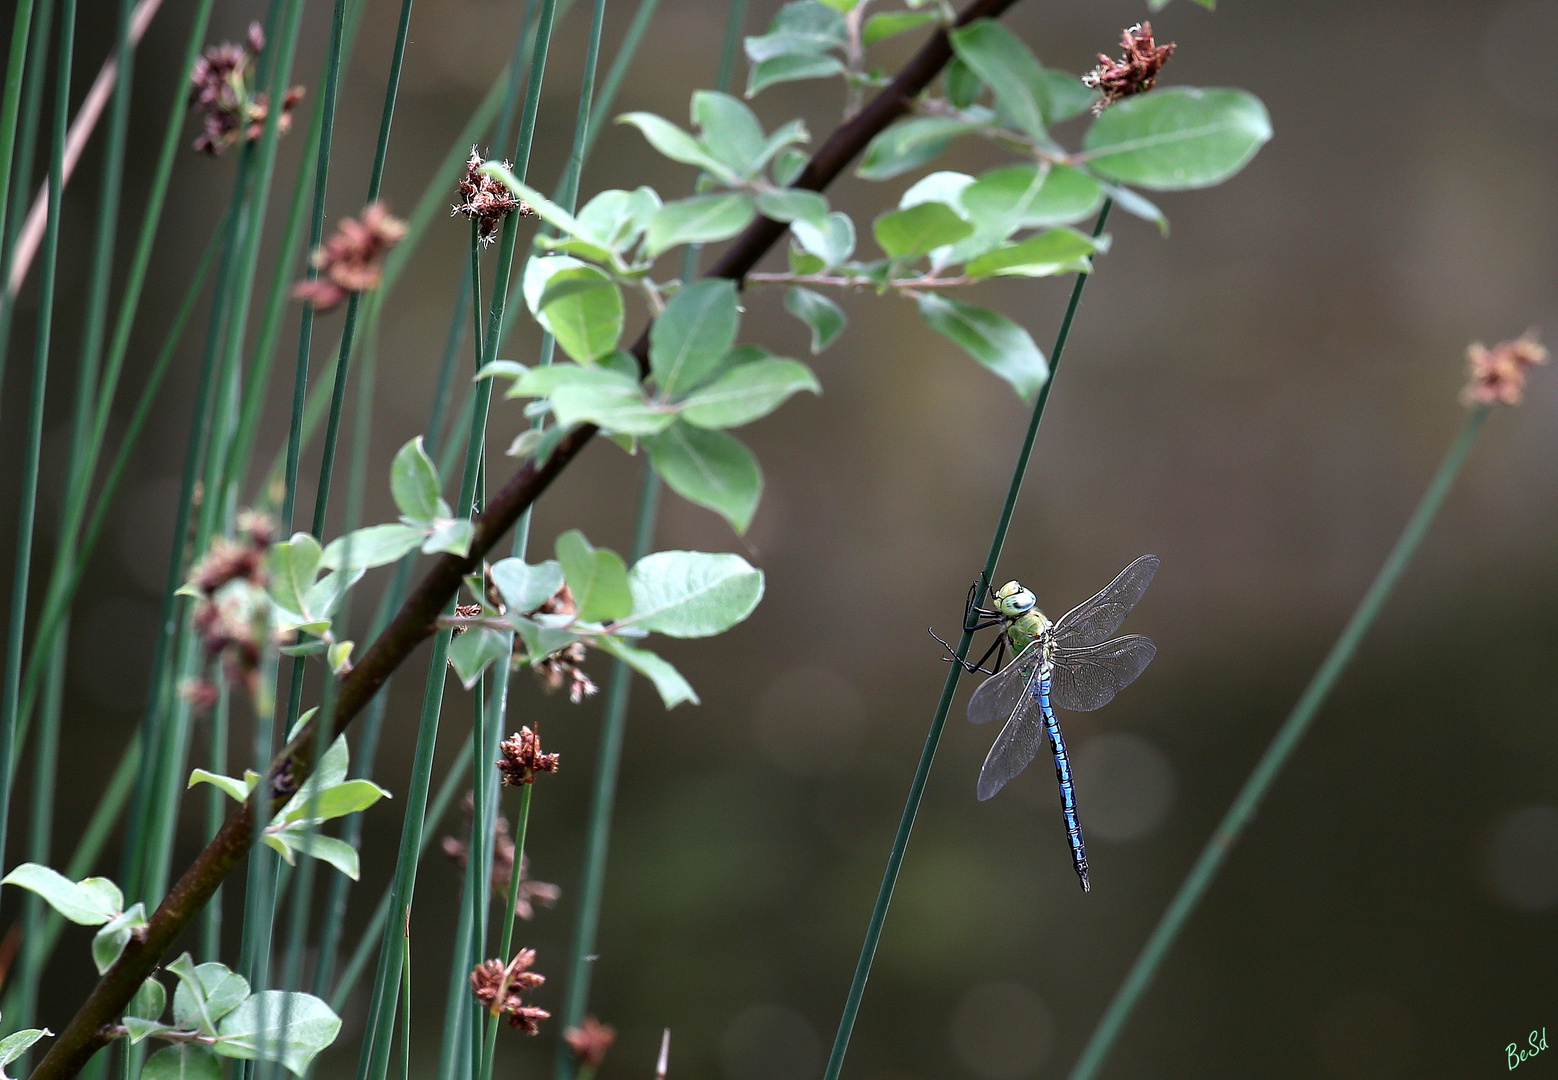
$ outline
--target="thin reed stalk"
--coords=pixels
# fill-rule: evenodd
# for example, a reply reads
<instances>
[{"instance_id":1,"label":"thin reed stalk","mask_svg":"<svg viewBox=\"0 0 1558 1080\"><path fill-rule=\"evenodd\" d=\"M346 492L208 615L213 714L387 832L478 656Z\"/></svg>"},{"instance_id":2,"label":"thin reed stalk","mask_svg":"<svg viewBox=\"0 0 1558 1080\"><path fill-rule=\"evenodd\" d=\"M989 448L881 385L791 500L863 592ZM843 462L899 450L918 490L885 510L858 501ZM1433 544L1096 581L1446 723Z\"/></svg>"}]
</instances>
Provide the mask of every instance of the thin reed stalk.
<instances>
[{"instance_id":1,"label":"thin reed stalk","mask_svg":"<svg viewBox=\"0 0 1558 1080\"><path fill-rule=\"evenodd\" d=\"M1097 1075L1138 1002L1146 992L1166 956L1330 694L1410 564L1461 469L1491 408L1480 404L1472 410L1379 571L1337 639L1212 834L1108 1006L1070 1074L1070 1080L1088 1080Z\"/></svg>"},{"instance_id":2,"label":"thin reed stalk","mask_svg":"<svg viewBox=\"0 0 1558 1080\"><path fill-rule=\"evenodd\" d=\"M973 637L973 632L964 628L955 654L958 662L951 664L931 723L892 847L824 1075L825 1080L838 1080L893 893L934 758ZM1038 431L1084 287L1092 275L1078 274L1051 352L1049 376L1038 393L978 582L982 585L990 583L1001 553ZM1103 232L1113 201L1105 199L1092 231L1095 238Z\"/></svg>"},{"instance_id":3,"label":"thin reed stalk","mask_svg":"<svg viewBox=\"0 0 1558 1080\"><path fill-rule=\"evenodd\" d=\"M13 64L8 73L7 95L16 92L12 77L20 77L19 126L14 131L13 152L5 179L8 195L2 215L4 228L0 232L0 281L8 280L23 220L21 208L26 205L26 193L32 176L38 127L41 121L44 79L47 73L47 51L55 4L54 0L42 0L34 10L24 40L12 39L12 58L25 42L25 59L19 69ZM0 381L2 385L8 356L10 332L16 297L7 289L0 288Z\"/></svg>"}]
</instances>

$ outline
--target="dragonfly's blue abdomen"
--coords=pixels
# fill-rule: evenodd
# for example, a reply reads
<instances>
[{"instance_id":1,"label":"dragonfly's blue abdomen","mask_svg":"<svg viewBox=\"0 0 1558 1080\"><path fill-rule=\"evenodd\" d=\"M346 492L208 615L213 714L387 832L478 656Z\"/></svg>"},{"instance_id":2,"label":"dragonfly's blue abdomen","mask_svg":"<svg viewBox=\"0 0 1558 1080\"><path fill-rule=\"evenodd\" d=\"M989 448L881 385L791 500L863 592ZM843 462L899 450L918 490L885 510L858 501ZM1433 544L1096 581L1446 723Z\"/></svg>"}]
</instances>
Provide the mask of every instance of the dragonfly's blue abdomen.
<instances>
[{"instance_id":1,"label":"dragonfly's blue abdomen","mask_svg":"<svg viewBox=\"0 0 1558 1080\"><path fill-rule=\"evenodd\" d=\"M1085 846L1077 809L1072 773L1065 741L1049 699L1050 693L1050 678L1044 677L1037 682L1033 691L1039 705L1051 746L1060 793L1061 801L1074 868L1085 891L1089 890L1088 869Z\"/></svg>"}]
</instances>

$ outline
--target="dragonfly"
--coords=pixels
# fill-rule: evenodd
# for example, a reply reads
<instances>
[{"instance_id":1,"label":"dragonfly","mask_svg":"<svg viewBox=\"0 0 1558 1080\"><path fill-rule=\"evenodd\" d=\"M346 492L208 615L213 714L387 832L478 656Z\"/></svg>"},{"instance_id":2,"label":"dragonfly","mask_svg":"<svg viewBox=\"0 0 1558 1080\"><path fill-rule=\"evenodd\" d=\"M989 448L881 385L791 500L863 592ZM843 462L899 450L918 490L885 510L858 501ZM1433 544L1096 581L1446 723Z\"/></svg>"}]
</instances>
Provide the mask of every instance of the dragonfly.
<instances>
[{"instance_id":1,"label":"dragonfly","mask_svg":"<svg viewBox=\"0 0 1558 1080\"><path fill-rule=\"evenodd\" d=\"M991 672L970 698L967 718L977 725L999 719L1004 724L982 767L976 788L979 800L989 800L1033 760L1046 736L1054 762L1073 865L1084 891L1090 891L1087 856L1078 813L1069 754L1054 710L1091 711L1102 707L1141 674L1155 655L1156 645L1142 634L1112 637L1145 592L1159 566L1159 558L1148 553L1133 561L1097 594L1052 623L1038 608L1034 592L1012 580L991 593L993 608L979 607L979 583L972 591L964 624L968 632L1000 625L1002 634L976 665L960 661L967 670ZM990 670L982 666L994 652L998 658ZM1011 662L1001 666L1007 647L1012 651Z\"/></svg>"}]
</instances>

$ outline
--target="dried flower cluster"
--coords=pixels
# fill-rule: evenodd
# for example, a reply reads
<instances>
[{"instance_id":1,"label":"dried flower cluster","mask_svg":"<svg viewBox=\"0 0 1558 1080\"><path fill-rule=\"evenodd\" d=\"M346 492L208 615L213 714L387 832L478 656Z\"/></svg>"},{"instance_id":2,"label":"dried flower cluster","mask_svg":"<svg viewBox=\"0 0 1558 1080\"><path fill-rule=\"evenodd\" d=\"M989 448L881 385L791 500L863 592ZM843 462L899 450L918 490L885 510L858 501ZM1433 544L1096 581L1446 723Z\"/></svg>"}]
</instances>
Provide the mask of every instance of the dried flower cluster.
<instances>
[{"instance_id":1,"label":"dried flower cluster","mask_svg":"<svg viewBox=\"0 0 1558 1080\"><path fill-rule=\"evenodd\" d=\"M553 693L567 686L570 701L578 705L585 697L595 694L598 688L580 666L585 659L586 649L582 642L575 641L545 658L534 669L546 688ZM573 614L577 611L574 596L565 582L551 598L534 611L525 614L533 616L540 614ZM520 640L516 637L516 649L523 648Z\"/></svg>"},{"instance_id":2,"label":"dried flower cluster","mask_svg":"<svg viewBox=\"0 0 1558 1080\"><path fill-rule=\"evenodd\" d=\"M1150 22L1142 22L1123 31L1121 41L1124 52L1120 60L1116 61L1103 54L1099 54L1099 64L1080 79L1084 85L1099 90L1102 96L1092 107L1095 115L1118 100L1152 89L1157 75L1174 51L1175 43L1156 46Z\"/></svg>"},{"instance_id":3,"label":"dried flower cluster","mask_svg":"<svg viewBox=\"0 0 1558 1080\"><path fill-rule=\"evenodd\" d=\"M269 602L266 592L266 552L275 532L271 520L263 515L246 511L238 520L239 539L215 538L206 556L192 569L187 589L198 596L191 620L208 658L221 660L228 680L253 685L269 635ZM216 702L220 689L208 678L187 681L181 690L198 712L205 712Z\"/></svg>"},{"instance_id":4,"label":"dried flower cluster","mask_svg":"<svg viewBox=\"0 0 1558 1080\"><path fill-rule=\"evenodd\" d=\"M472 604L456 604L454 613L457 618L467 619L476 618L482 614L483 609L481 604L474 603ZM451 638L457 637L466 631L467 627L463 625L455 625L452 630Z\"/></svg>"},{"instance_id":5,"label":"dried flower cluster","mask_svg":"<svg viewBox=\"0 0 1558 1080\"><path fill-rule=\"evenodd\" d=\"M190 104L202 119L202 131L194 143L194 150L217 157L242 137L252 141L260 137L268 114L268 94L251 91L255 60L264 49L265 39L260 23L254 21L249 27L247 47L229 42L207 48L191 70ZM300 85L286 91L277 130L283 134L290 129L292 109L306 93Z\"/></svg>"},{"instance_id":6,"label":"dried flower cluster","mask_svg":"<svg viewBox=\"0 0 1558 1080\"><path fill-rule=\"evenodd\" d=\"M604 1061L607 1052L615 1040L616 1033L613 1027L601 1023L591 1014L585 1018L581 1026L567 1029L564 1037L575 1059L582 1068L592 1071L597 1070Z\"/></svg>"},{"instance_id":7,"label":"dried flower cluster","mask_svg":"<svg viewBox=\"0 0 1558 1080\"><path fill-rule=\"evenodd\" d=\"M506 965L499 959L485 960L472 971L470 978L474 995L493 1016L507 1016L509 1024L531 1035L539 1034L539 1021L551 1015L546 1010L522 1003L521 993L544 983L544 976L529 970L535 959L534 949L523 949Z\"/></svg>"},{"instance_id":8,"label":"dried flower cluster","mask_svg":"<svg viewBox=\"0 0 1558 1080\"><path fill-rule=\"evenodd\" d=\"M344 217L335 231L311 256L311 262L319 276L298 282L292 289L293 298L311 303L319 311L327 311L338 305L350 295L376 288L381 283L384 257L407 233L407 225L390 214L382 203L374 202L365 207L359 218Z\"/></svg>"},{"instance_id":9,"label":"dried flower cluster","mask_svg":"<svg viewBox=\"0 0 1558 1080\"><path fill-rule=\"evenodd\" d=\"M1538 341L1535 330L1529 330L1519 338L1499 343L1490 349L1477 342L1468 347L1468 381L1462 392L1462 401L1469 406L1501 403L1515 406L1521 402L1528 372L1531 368L1546 363L1549 353Z\"/></svg>"},{"instance_id":10,"label":"dried flower cluster","mask_svg":"<svg viewBox=\"0 0 1558 1080\"><path fill-rule=\"evenodd\" d=\"M451 215L464 215L478 223L478 235L483 244L490 244L496 237L504 219L515 210L522 216L532 216L534 211L528 204L520 200L500 181L480 171L484 161L474 145L458 187L463 202L454 206ZM504 169L511 168L509 161L503 161Z\"/></svg>"},{"instance_id":11,"label":"dried flower cluster","mask_svg":"<svg viewBox=\"0 0 1558 1080\"><path fill-rule=\"evenodd\" d=\"M495 762L501 775L502 784L506 786L521 786L531 784L537 772L556 773L560 756L556 753L542 753L538 735L528 727L523 728L499 745L502 756Z\"/></svg>"},{"instance_id":12,"label":"dried flower cluster","mask_svg":"<svg viewBox=\"0 0 1558 1080\"><path fill-rule=\"evenodd\" d=\"M522 859L514 909L516 916L527 921L533 918L536 905L552 907L560 897L560 889L554 884L532 880L529 876L530 859L526 856ZM508 820L500 814L496 819L494 834L494 854L491 880L494 897L506 897L516 852ZM442 841L443 852L463 868L468 860L468 843L453 836L445 836ZM467 825L467 834L473 815L473 800L468 793L462 805Z\"/></svg>"}]
</instances>

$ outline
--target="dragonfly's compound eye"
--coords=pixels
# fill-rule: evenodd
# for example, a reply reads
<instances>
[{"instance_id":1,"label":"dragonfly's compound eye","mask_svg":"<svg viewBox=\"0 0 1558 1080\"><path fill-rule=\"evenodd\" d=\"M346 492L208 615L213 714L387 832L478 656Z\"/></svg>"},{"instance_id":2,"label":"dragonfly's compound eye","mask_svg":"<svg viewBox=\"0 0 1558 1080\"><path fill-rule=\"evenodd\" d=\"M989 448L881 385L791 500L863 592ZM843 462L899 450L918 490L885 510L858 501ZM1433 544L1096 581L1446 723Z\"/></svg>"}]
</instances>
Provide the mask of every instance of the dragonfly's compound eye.
<instances>
[{"instance_id":1,"label":"dragonfly's compound eye","mask_svg":"<svg viewBox=\"0 0 1558 1080\"><path fill-rule=\"evenodd\" d=\"M1032 592L1014 582L999 591L998 607L1002 615L1008 617L1018 617L1032 610L1036 604L1036 598Z\"/></svg>"}]
</instances>

